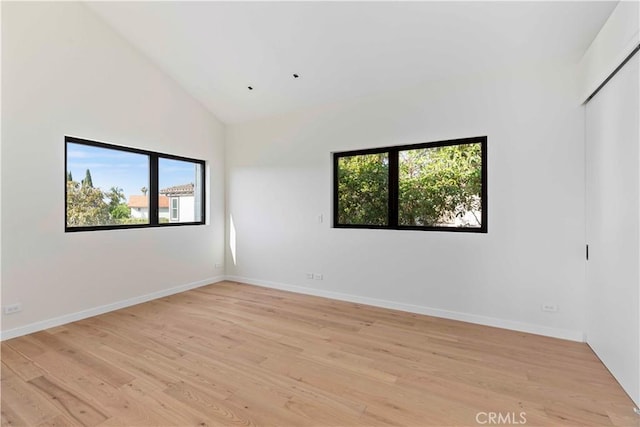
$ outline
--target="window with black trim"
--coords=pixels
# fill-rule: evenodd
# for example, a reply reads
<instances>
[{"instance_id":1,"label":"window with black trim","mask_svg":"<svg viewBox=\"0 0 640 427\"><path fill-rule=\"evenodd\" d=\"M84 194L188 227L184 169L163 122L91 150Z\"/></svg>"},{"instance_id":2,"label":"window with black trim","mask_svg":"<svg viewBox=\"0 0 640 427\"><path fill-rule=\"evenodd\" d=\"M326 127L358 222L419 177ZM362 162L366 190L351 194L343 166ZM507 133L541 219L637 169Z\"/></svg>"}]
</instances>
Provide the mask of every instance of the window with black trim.
<instances>
[{"instance_id":1,"label":"window with black trim","mask_svg":"<svg viewBox=\"0 0 640 427\"><path fill-rule=\"evenodd\" d=\"M121 146L65 136L65 231L82 231L181 225L204 225L205 213L205 161Z\"/></svg>"},{"instance_id":2,"label":"window with black trim","mask_svg":"<svg viewBox=\"0 0 640 427\"><path fill-rule=\"evenodd\" d=\"M174 197L170 199L171 201L171 205L170 210L171 208L170 216L170 220L174 222L179 221L180 218L179 213L179 199L176 197Z\"/></svg>"},{"instance_id":3,"label":"window with black trim","mask_svg":"<svg viewBox=\"0 0 640 427\"><path fill-rule=\"evenodd\" d=\"M333 224L335 228L366 228L477 232L487 233L487 136L479 137L334 153L334 213Z\"/></svg>"}]
</instances>

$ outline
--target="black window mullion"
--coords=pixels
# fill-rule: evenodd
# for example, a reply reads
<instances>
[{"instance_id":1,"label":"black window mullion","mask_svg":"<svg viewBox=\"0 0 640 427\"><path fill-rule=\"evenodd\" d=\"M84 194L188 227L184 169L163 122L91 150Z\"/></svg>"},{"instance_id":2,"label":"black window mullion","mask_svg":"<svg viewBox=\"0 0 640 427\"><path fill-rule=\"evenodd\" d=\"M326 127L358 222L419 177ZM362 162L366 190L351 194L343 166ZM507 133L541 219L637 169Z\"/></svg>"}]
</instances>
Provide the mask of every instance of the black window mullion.
<instances>
[{"instance_id":1,"label":"black window mullion","mask_svg":"<svg viewBox=\"0 0 640 427\"><path fill-rule=\"evenodd\" d=\"M488 228L488 201L487 184L488 180L487 171L487 145L486 147L487 138L485 137L481 142L481 163L482 161L481 169L481 193L482 205L481 222L481 226L485 233L487 232Z\"/></svg>"},{"instance_id":2,"label":"black window mullion","mask_svg":"<svg viewBox=\"0 0 640 427\"><path fill-rule=\"evenodd\" d=\"M333 190L333 227L339 226L339 219L338 221L339 213L339 168L339 156L334 153L333 156L333 181L334 185Z\"/></svg>"},{"instance_id":3,"label":"black window mullion","mask_svg":"<svg viewBox=\"0 0 640 427\"><path fill-rule=\"evenodd\" d=\"M398 167L398 162L399 150L395 149L389 151L388 156L389 166L388 189L388 227L397 227L398 221L398 176L399 172Z\"/></svg>"},{"instance_id":4,"label":"black window mullion","mask_svg":"<svg viewBox=\"0 0 640 427\"><path fill-rule=\"evenodd\" d=\"M206 166L205 162L200 162L201 176L201 187L199 190L201 193L201 215L200 219L202 223L206 223L206 207L205 209L206 203Z\"/></svg>"},{"instance_id":5,"label":"black window mullion","mask_svg":"<svg viewBox=\"0 0 640 427\"><path fill-rule=\"evenodd\" d=\"M158 172L158 155L150 155L149 158L150 166L149 164L150 173L149 180L150 184L149 209L149 225L157 225L159 222L159 195Z\"/></svg>"}]
</instances>

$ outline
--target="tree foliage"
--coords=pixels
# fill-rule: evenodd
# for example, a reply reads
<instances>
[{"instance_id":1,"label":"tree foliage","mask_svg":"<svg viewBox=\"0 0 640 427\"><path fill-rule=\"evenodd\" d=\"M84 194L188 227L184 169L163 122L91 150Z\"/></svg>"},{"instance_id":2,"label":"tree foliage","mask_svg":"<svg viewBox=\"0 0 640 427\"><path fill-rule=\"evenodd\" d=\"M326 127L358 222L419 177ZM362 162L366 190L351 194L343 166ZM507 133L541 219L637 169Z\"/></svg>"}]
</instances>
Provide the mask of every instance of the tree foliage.
<instances>
[{"instance_id":1,"label":"tree foliage","mask_svg":"<svg viewBox=\"0 0 640 427\"><path fill-rule=\"evenodd\" d=\"M112 187L106 195L109 200L108 204L109 206L109 211L111 219L118 220L128 218L130 217L130 210L125 201L126 199L122 188Z\"/></svg>"},{"instance_id":2,"label":"tree foliage","mask_svg":"<svg viewBox=\"0 0 640 427\"><path fill-rule=\"evenodd\" d=\"M74 181L67 181L67 226L87 226L108 224L109 220L109 210L108 205L105 201L103 192L99 189L87 186Z\"/></svg>"},{"instance_id":3,"label":"tree foliage","mask_svg":"<svg viewBox=\"0 0 640 427\"><path fill-rule=\"evenodd\" d=\"M110 209L110 216L112 220L121 220L130 218L131 214L130 213L130 209L126 204L122 203L116 206L112 209ZM118 221L113 221L116 222Z\"/></svg>"},{"instance_id":4,"label":"tree foliage","mask_svg":"<svg viewBox=\"0 0 640 427\"><path fill-rule=\"evenodd\" d=\"M85 187L93 188L93 184L91 174L89 169L87 169L86 172L85 177L82 181L82 186Z\"/></svg>"},{"instance_id":5,"label":"tree foliage","mask_svg":"<svg viewBox=\"0 0 640 427\"><path fill-rule=\"evenodd\" d=\"M388 221L388 175L389 165L387 153L372 154L342 157L338 161L338 190L339 194L338 207L338 219L340 224L353 224L386 225Z\"/></svg>"},{"instance_id":6,"label":"tree foliage","mask_svg":"<svg viewBox=\"0 0 640 427\"><path fill-rule=\"evenodd\" d=\"M456 217L462 218L468 213L480 212L481 206L481 144L466 144L404 151L399 154L399 201L398 220L400 225L421 225L430 226L442 224L452 224ZM475 225L479 225L479 218L476 217Z\"/></svg>"},{"instance_id":7,"label":"tree foliage","mask_svg":"<svg viewBox=\"0 0 640 427\"><path fill-rule=\"evenodd\" d=\"M398 161L398 224L423 226L452 225L458 217L461 223L467 222L472 226L480 226L481 194L482 172L481 145L476 143L400 151ZM388 197L389 161L387 153L341 157L338 161L338 220L340 224L352 224L385 225L388 220Z\"/></svg>"},{"instance_id":8,"label":"tree foliage","mask_svg":"<svg viewBox=\"0 0 640 427\"><path fill-rule=\"evenodd\" d=\"M125 196L123 190L117 187L113 187L106 193L99 188L94 188L89 170L81 184L72 180L69 173L67 180L67 226L89 226L123 224L130 223L130 210L125 201Z\"/></svg>"}]
</instances>

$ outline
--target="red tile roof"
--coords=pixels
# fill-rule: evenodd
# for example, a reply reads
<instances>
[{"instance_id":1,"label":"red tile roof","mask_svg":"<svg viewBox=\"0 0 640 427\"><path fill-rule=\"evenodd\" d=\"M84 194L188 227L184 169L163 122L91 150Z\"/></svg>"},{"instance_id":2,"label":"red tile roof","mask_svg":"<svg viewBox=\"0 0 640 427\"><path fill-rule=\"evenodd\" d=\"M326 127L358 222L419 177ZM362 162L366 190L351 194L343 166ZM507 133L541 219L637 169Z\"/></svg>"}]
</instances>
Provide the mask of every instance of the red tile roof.
<instances>
[{"instance_id":1,"label":"red tile roof","mask_svg":"<svg viewBox=\"0 0 640 427\"><path fill-rule=\"evenodd\" d=\"M133 208L148 208L148 201L149 197L142 195L133 195L129 197L128 207ZM163 195L159 195L159 208L169 208L169 198Z\"/></svg>"},{"instance_id":2,"label":"red tile roof","mask_svg":"<svg viewBox=\"0 0 640 427\"><path fill-rule=\"evenodd\" d=\"M194 187L195 187L193 183L178 185L159 190L161 194L172 195L194 195Z\"/></svg>"}]
</instances>

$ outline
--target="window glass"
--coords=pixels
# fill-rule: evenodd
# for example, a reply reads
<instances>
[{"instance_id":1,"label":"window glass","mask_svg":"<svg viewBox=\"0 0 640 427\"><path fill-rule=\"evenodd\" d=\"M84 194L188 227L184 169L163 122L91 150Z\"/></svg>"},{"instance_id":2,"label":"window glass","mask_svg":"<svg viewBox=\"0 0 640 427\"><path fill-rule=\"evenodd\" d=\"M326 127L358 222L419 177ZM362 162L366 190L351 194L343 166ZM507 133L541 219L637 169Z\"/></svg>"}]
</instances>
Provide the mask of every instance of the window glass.
<instances>
[{"instance_id":1,"label":"window glass","mask_svg":"<svg viewBox=\"0 0 640 427\"><path fill-rule=\"evenodd\" d=\"M337 162L338 194L338 220L339 224L360 225L368 225L379 226L388 224L388 200L389 158L388 153L377 153L339 157Z\"/></svg>"},{"instance_id":2,"label":"window glass","mask_svg":"<svg viewBox=\"0 0 640 427\"><path fill-rule=\"evenodd\" d=\"M205 161L144 150L65 136L65 231L69 232L180 225L204 225L205 190L204 175Z\"/></svg>"},{"instance_id":3,"label":"window glass","mask_svg":"<svg viewBox=\"0 0 640 427\"><path fill-rule=\"evenodd\" d=\"M179 219L179 211L178 213L179 205L179 199L176 197L172 198L171 199L171 213L170 217L171 221L178 221Z\"/></svg>"},{"instance_id":4,"label":"window glass","mask_svg":"<svg viewBox=\"0 0 640 427\"><path fill-rule=\"evenodd\" d=\"M482 209L482 167L481 144L474 143L399 151L398 210L398 224L402 226L420 226L481 227Z\"/></svg>"},{"instance_id":5,"label":"window glass","mask_svg":"<svg viewBox=\"0 0 640 427\"><path fill-rule=\"evenodd\" d=\"M337 228L375 228L447 231L487 232L487 187L486 152L487 136L461 139L334 153L334 211L333 226Z\"/></svg>"},{"instance_id":6,"label":"window glass","mask_svg":"<svg viewBox=\"0 0 640 427\"><path fill-rule=\"evenodd\" d=\"M158 172L159 178L159 199L167 198L171 200L171 211L160 209L159 214L160 222L166 222L165 217L170 222L188 223L201 221L202 215L202 181L201 183L202 169L201 164L193 162L163 158L159 158Z\"/></svg>"},{"instance_id":7,"label":"window glass","mask_svg":"<svg viewBox=\"0 0 640 427\"><path fill-rule=\"evenodd\" d=\"M149 156L141 154L75 143L67 143L66 188L66 227L84 227L149 223L149 199L148 195L149 179Z\"/></svg>"}]
</instances>

